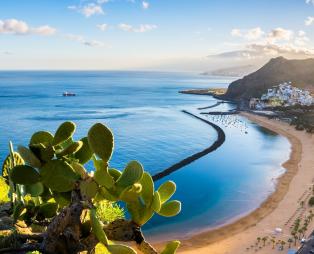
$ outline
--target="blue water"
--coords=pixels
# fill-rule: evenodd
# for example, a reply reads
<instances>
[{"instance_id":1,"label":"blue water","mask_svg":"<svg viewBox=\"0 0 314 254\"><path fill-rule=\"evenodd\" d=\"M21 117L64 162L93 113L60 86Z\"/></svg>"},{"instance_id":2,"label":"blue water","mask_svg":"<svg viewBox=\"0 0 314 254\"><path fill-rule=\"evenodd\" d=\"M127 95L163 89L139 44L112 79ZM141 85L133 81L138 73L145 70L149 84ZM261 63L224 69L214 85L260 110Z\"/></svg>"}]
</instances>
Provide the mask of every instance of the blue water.
<instances>
[{"instance_id":1,"label":"blue water","mask_svg":"<svg viewBox=\"0 0 314 254\"><path fill-rule=\"evenodd\" d=\"M182 73L128 72L87 72L0 72L0 115L2 116L0 124L0 164L8 152L8 141L12 140L16 144L27 144L32 133L38 130L47 130L54 132L58 125L65 120L72 120L77 124L76 139L86 135L89 127L96 122L106 123L115 133L115 151L110 165L120 169L129 161L135 159L141 161L146 170L154 174L191 155L211 145L216 140L216 133L210 126L181 112L184 109L197 114L201 112L198 108L216 104L216 100L209 96L201 96L178 94L179 90L191 88L226 87L231 81L224 78L201 76L197 74ZM226 142L216 151L200 159L156 183L158 185L169 178L177 183L177 192L174 197L182 201L183 205L181 214L174 218L167 219L156 216L145 226L145 230L156 239L161 236L165 238L170 237L183 238L194 232L221 225L256 208L274 189L275 179L284 172L281 164L289 157L290 147L287 139L266 130L239 116L226 116L222 117L201 115L219 125L226 131ZM201 111L228 110L234 106L221 103L218 107ZM77 97L61 97L63 91L75 92Z\"/></svg>"}]
</instances>

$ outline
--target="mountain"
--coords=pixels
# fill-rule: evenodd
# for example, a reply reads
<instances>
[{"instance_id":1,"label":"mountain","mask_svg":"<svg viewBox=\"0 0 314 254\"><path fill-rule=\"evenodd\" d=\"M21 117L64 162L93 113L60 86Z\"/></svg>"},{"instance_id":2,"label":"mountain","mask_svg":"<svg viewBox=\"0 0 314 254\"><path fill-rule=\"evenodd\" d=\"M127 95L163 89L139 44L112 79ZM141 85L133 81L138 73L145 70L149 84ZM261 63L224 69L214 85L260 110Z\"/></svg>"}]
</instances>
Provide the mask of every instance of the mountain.
<instances>
[{"instance_id":1,"label":"mountain","mask_svg":"<svg viewBox=\"0 0 314 254\"><path fill-rule=\"evenodd\" d=\"M241 79L235 81L230 84L226 93L223 97L223 99L228 99L238 101L246 101L253 97L260 97L267 89L278 85L283 82L291 81L293 86L308 90L314 93L314 59L312 58L301 60L289 60L282 57L278 57L272 59L266 64L261 68L255 72L246 76Z\"/></svg>"},{"instance_id":2,"label":"mountain","mask_svg":"<svg viewBox=\"0 0 314 254\"><path fill-rule=\"evenodd\" d=\"M225 68L217 69L201 73L201 75L208 75L219 76L238 77L243 77L243 76L248 74L257 69L259 69L254 65L244 65L242 66L237 66Z\"/></svg>"}]
</instances>

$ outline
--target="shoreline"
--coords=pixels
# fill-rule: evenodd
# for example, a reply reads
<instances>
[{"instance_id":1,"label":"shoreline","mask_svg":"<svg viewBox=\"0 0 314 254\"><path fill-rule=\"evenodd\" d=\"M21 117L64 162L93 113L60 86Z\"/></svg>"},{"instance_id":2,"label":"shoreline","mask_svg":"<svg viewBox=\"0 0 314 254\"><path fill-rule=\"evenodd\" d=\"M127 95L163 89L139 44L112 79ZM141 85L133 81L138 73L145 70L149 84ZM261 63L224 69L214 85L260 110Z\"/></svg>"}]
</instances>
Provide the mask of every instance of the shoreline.
<instances>
[{"instance_id":1,"label":"shoreline","mask_svg":"<svg viewBox=\"0 0 314 254\"><path fill-rule=\"evenodd\" d=\"M228 246L223 242L233 241L229 238L240 237L239 234L248 231L253 228L260 222L267 219L267 217L277 209L279 205L286 197L292 181L298 173L299 164L302 160L303 151L302 147L302 143L299 136L308 134L299 132L300 135L296 135L296 133L292 131L292 127L284 123L247 113L239 114L247 118L251 121L288 138L291 145L291 150L289 159L281 165L286 169L286 172L276 179L277 183L274 191L258 208L247 215L227 225L205 232L197 233L188 239L183 239L181 247L178 252L183 253L229 253L228 251L232 252L233 248L229 248L223 246ZM221 246L218 249L211 245ZM237 245L242 244L238 242Z\"/></svg>"}]
</instances>

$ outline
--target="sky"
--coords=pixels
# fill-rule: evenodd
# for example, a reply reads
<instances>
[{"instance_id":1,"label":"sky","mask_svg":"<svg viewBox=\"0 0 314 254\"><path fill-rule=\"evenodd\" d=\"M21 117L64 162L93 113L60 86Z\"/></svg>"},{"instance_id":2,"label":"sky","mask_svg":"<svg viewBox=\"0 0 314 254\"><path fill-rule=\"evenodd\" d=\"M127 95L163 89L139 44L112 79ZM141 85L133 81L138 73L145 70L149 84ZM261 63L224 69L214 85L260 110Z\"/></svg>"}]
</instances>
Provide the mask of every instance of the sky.
<instances>
[{"instance_id":1,"label":"sky","mask_svg":"<svg viewBox=\"0 0 314 254\"><path fill-rule=\"evenodd\" d=\"M5 70L53 69L62 70L123 70L127 69L142 70L201 71L238 66L261 65L272 57L281 56L289 58L303 58L314 57L314 0L151 0L0 0L0 69Z\"/></svg>"}]
</instances>

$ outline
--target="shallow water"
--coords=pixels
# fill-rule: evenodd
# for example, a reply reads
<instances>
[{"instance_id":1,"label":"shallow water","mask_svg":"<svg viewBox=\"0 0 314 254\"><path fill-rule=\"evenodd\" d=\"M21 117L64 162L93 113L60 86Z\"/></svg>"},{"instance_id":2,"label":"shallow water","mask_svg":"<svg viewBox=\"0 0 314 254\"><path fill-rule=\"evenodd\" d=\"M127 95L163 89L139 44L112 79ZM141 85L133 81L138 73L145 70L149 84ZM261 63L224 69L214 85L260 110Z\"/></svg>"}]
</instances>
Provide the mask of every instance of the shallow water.
<instances>
[{"instance_id":1,"label":"shallow water","mask_svg":"<svg viewBox=\"0 0 314 254\"><path fill-rule=\"evenodd\" d=\"M216 133L210 126L181 112L184 109L197 114L201 112L196 108L214 105L217 101L209 96L184 95L177 92L182 89L213 87L226 87L230 81L220 77L207 77L196 74L139 72L0 72L0 113L2 117L0 124L0 163L7 154L8 140L12 140L16 144L27 144L30 136L34 131L43 129L53 132L62 121L69 120L74 121L77 125L76 139L85 136L89 127L96 122L106 123L115 133L115 151L110 165L122 169L127 162L135 159L141 161L146 170L154 174L191 155L211 145L216 140ZM284 172L280 165L288 158L290 148L287 139L266 130L239 116L201 116L223 127L226 134L226 142L219 149L156 183L157 185L167 179L174 180L177 184L177 192L174 197L183 202L182 213L174 218L168 219L157 216L145 226L145 230L154 237L184 237L196 231L220 225L257 207L274 189L275 178ZM232 105L221 103L218 107L202 110L204 112L231 109ZM76 97L61 97L63 91L76 92Z\"/></svg>"}]
</instances>

